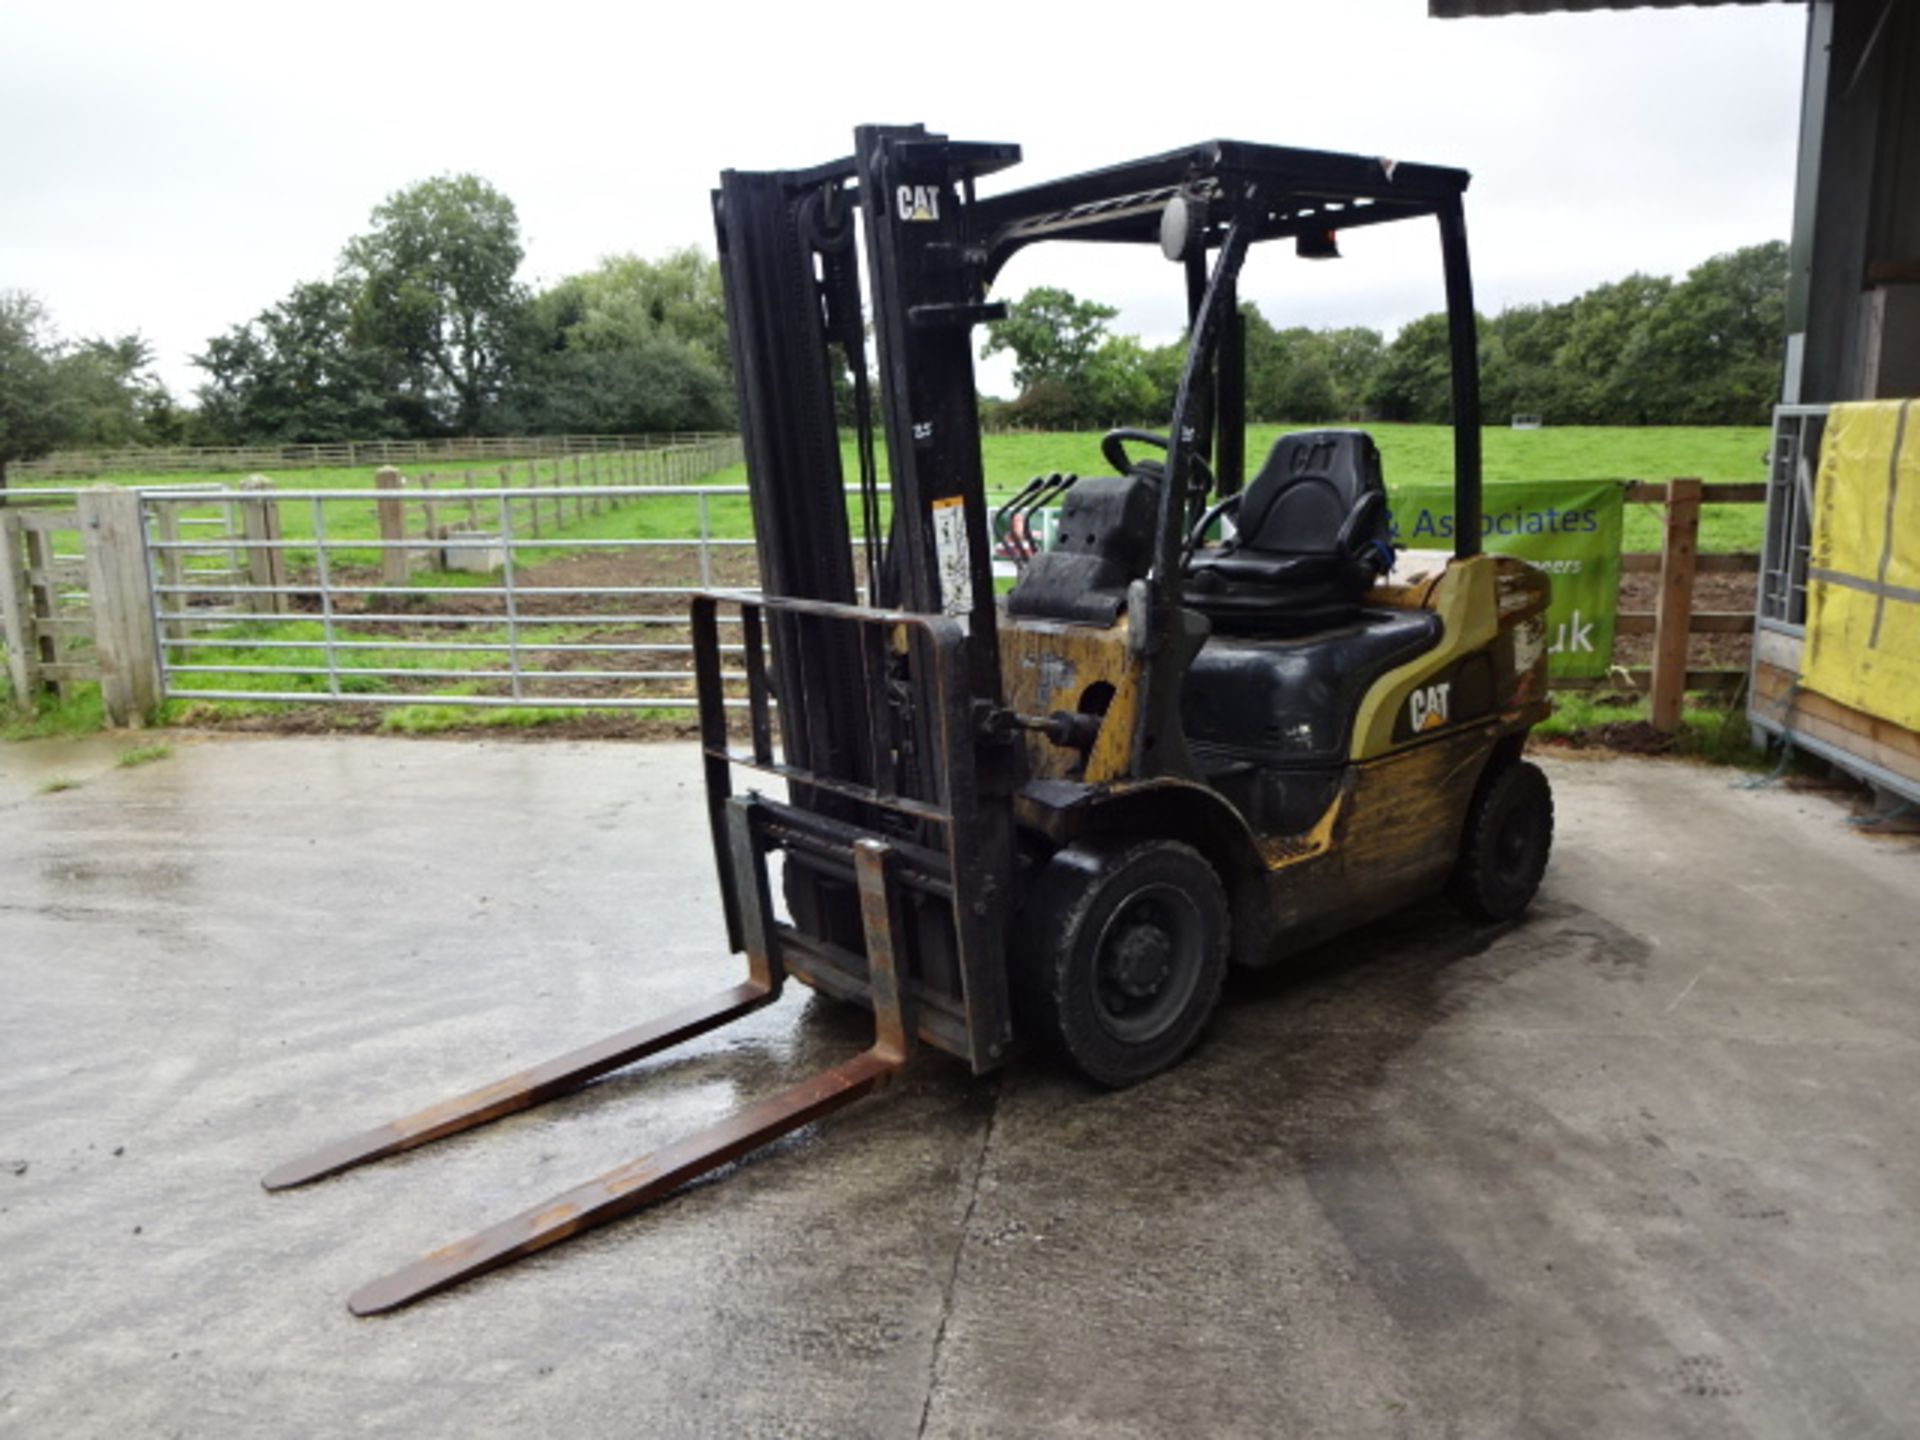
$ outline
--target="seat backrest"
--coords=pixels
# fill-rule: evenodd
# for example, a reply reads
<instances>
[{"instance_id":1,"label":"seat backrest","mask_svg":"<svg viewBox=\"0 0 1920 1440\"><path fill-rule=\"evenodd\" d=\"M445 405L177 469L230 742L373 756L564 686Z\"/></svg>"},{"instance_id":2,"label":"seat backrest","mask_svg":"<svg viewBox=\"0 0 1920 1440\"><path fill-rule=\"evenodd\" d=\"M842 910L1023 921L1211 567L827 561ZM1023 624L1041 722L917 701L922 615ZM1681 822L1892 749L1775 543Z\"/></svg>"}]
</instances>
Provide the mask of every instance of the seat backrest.
<instances>
[{"instance_id":1,"label":"seat backrest","mask_svg":"<svg viewBox=\"0 0 1920 1440\"><path fill-rule=\"evenodd\" d=\"M1351 428L1286 433L1276 442L1264 464L1247 489L1236 519L1237 550L1282 554L1329 554L1338 548L1339 533L1357 504L1369 493L1385 494L1379 452L1369 433ZM1364 530L1350 538L1355 546L1375 537L1386 542L1390 536L1384 503Z\"/></svg>"}]
</instances>

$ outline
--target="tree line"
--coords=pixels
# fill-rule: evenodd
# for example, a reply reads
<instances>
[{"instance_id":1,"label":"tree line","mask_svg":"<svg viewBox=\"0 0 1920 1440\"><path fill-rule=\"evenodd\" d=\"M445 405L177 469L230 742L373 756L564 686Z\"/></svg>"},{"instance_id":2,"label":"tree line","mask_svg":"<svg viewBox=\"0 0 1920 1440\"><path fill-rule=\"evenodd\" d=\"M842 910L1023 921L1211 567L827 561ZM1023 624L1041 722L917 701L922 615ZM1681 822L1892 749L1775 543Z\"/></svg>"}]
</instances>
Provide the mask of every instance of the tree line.
<instances>
[{"instance_id":1,"label":"tree line","mask_svg":"<svg viewBox=\"0 0 1920 1440\"><path fill-rule=\"evenodd\" d=\"M736 420L717 263L691 247L654 260L624 254L540 288L519 279L525 248L511 199L474 175L423 181L389 196L372 213L369 230L346 241L333 274L297 282L279 302L210 339L192 361L205 375L190 406L177 404L153 373L151 347L138 335L64 342L33 296L0 291L0 465L63 448L139 445L292 443L504 433L629 433L730 428Z\"/></svg>"},{"instance_id":2,"label":"tree line","mask_svg":"<svg viewBox=\"0 0 1920 1440\"><path fill-rule=\"evenodd\" d=\"M186 418L152 372L152 349L138 333L68 342L59 338L43 305L29 293L0 290L0 483L10 461L33 458L61 446L185 443Z\"/></svg>"},{"instance_id":3,"label":"tree line","mask_svg":"<svg viewBox=\"0 0 1920 1440\"><path fill-rule=\"evenodd\" d=\"M1771 242L1712 257L1678 280L1635 273L1564 302L1514 306L1478 321L1483 415L1491 422L1530 413L1556 424L1765 424L1780 390L1788 261L1785 243ZM1170 411L1184 358L1184 341L1153 347L1108 328L1118 311L1057 287L1029 290L988 333L983 354L1008 353L1014 358L1015 399L983 401L983 419L994 428L1077 429L1163 421ZM1310 422L1359 418L1434 423L1451 418L1447 316L1440 311L1408 322L1389 342L1374 328L1276 328L1251 301L1241 304L1249 419Z\"/></svg>"},{"instance_id":4,"label":"tree line","mask_svg":"<svg viewBox=\"0 0 1920 1440\"><path fill-rule=\"evenodd\" d=\"M0 290L0 466L57 448L184 444L290 443L496 433L613 433L730 428L736 421L718 265L691 247L653 260L626 254L539 288L519 278L525 250L513 201L476 175L429 179L392 194L372 211L368 230L345 241L332 274L295 283L283 299L209 340L192 362L205 374L190 405L177 402L154 375L152 348L138 333L65 342L33 296ZM1551 423L1763 424L1779 388L1787 256L1775 241L1711 258L1678 280L1635 273L1562 303L1515 306L1480 322L1484 415L1540 414ZM1112 330L1116 309L1053 286L1029 290L985 333L982 353L1013 356L1015 398L982 400L987 425L1064 430L1166 420L1184 357L1183 343L1155 346ZM1449 398L1445 315L1414 319L1389 342L1374 328L1278 328L1248 302L1242 305L1250 419L1309 422L1360 417L1429 422L1447 419Z\"/></svg>"},{"instance_id":5,"label":"tree line","mask_svg":"<svg viewBox=\"0 0 1920 1440\"><path fill-rule=\"evenodd\" d=\"M652 261L624 254L538 290L518 280L524 252L513 202L478 177L466 175L424 181L391 196L373 211L371 230L346 242L334 276L297 285L283 301L210 341L195 363L210 377L198 390L200 420L207 431L230 441L305 441L507 433L614 433L727 428L735 420L719 276L715 262L692 248Z\"/></svg>"}]
</instances>

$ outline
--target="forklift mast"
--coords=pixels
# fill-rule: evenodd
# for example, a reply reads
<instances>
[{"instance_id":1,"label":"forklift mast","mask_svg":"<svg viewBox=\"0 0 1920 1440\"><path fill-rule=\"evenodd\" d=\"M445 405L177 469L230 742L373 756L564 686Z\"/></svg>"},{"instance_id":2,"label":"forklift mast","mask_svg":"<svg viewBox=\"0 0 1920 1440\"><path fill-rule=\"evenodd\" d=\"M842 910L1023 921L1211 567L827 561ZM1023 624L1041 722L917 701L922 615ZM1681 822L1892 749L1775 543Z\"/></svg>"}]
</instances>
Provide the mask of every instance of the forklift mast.
<instances>
[{"instance_id":1,"label":"forklift mast","mask_svg":"<svg viewBox=\"0 0 1920 1440\"><path fill-rule=\"evenodd\" d=\"M958 618L969 633L969 680L975 699L997 704L999 688L989 534L973 361L972 326L1004 315L1004 307L983 304L980 257L969 255L962 226L976 178L1018 162L1018 146L952 144L917 127L860 127L852 159L798 172L726 172L713 198L764 594L851 604L857 591L835 397L836 380L850 385L861 470L867 603ZM850 724L823 726L813 711L787 721L792 756L830 776L862 779ZM880 533L873 456L875 425L865 357L865 318L855 242L856 211L866 250L893 518L888 533ZM796 672L825 674L832 693L855 699L854 673L836 668L836 656L800 636L775 661L784 692L798 693Z\"/></svg>"},{"instance_id":2,"label":"forklift mast","mask_svg":"<svg viewBox=\"0 0 1920 1440\"><path fill-rule=\"evenodd\" d=\"M990 537L973 362L973 326L1005 312L982 302L982 258L968 250L964 225L976 178L1018 162L1017 146L951 143L918 127L861 127L852 158L800 172L726 172L713 198L761 575L760 598L741 618L764 612L778 715L779 759L756 737L756 761L790 781L787 804L758 800L756 815L786 836L807 818L896 841L908 890L903 981L931 1038L983 1070L1001 1062L1012 1038L1002 954L1014 867L1012 796L1020 753L1004 721ZM854 877L843 862L789 848L782 881L793 923L776 927L790 964L822 989L865 987L865 927ZM741 941L741 871L723 820L732 792L722 767L709 771L719 872L736 943ZM839 423L846 410L858 459L858 536L851 525ZM880 385L869 386L865 336L870 312ZM885 437L889 491L880 494L875 449ZM936 684L942 651L952 652L955 674ZM870 282L863 297L858 258L864 248ZM890 612L916 621L875 627ZM772 709L755 691L749 708Z\"/></svg>"}]
</instances>

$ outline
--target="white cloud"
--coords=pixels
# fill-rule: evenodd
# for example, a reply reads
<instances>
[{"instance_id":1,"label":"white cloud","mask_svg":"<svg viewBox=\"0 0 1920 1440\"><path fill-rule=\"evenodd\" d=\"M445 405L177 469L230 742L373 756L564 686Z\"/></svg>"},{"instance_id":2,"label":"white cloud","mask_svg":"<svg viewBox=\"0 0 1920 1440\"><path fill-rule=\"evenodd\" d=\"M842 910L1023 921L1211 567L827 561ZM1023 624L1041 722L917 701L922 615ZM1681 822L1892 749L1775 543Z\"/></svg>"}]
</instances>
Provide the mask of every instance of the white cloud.
<instances>
[{"instance_id":1,"label":"white cloud","mask_svg":"<svg viewBox=\"0 0 1920 1440\"><path fill-rule=\"evenodd\" d=\"M1426 19L1423 0L1201 7L973 4L961 29L950 9L879 4L706 6L101 3L0 7L0 286L38 291L68 334L143 330L176 390L198 383L187 358L212 336L322 273L384 194L427 175L472 169L516 200L527 239L529 278L563 276L610 252L712 243L707 194L721 168L809 164L846 151L856 122L920 120L961 138L1018 140L1028 161L1006 179L1017 184L1216 136L1402 156L1474 170L1469 212L1482 307L1567 295L1635 268L1675 274L1717 251L1787 233L1805 7L1784 5L1447 22ZM1278 323L1371 323L1389 330L1439 302L1437 247L1426 227L1392 227L1343 241L1347 261L1315 267L1262 259L1247 290ZM1010 266L1002 288L1059 282L1122 307L1120 327L1167 339L1180 318L1174 272L1144 258L1052 247Z\"/></svg>"}]
</instances>

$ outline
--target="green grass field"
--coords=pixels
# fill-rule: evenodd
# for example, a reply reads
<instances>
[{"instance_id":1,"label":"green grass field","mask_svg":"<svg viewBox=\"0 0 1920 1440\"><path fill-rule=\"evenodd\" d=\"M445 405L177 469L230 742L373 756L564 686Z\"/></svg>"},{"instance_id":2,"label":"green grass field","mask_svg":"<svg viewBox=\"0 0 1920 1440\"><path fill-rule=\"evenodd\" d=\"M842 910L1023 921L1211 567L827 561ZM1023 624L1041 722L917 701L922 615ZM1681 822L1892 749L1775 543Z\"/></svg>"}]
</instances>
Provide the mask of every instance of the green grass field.
<instances>
[{"instance_id":1,"label":"green grass field","mask_svg":"<svg viewBox=\"0 0 1920 1440\"><path fill-rule=\"evenodd\" d=\"M1768 433L1762 428L1659 428L1571 427L1520 432L1491 428L1483 432L1488 483L1544 479L1662 480L1683 474L1715 483L1763 480ZM517 551L516 564L527 568L579 551L568 542L590 539L690 539L702 533L725 539L751 538L751 515L745 495L697 497L661 485L659 494L583 515L574 501L542 501L542 538L555 542ZM1010 496L1035 475L1058 471L1095 475L1106 471L1097 432L993 434L982 441L988 492L994 500ZM198 650L191 658L199 664L286 665L317 662L321 627L312 620L235 625L221 646ZM1369 427L1381 448L1388 487L1451 481L1451 431L1445 426L1377 425ZM373 501L324 502L330 555L337 567L373 567L379 552L352 544L379 534ZM564 719L575 712L528 707L527 711L410 707L387 712L389 729L433 729L477 723L524 724ZM0 723L0 738L84 732L100 726L97 691L88 685L72 702ZM1761 508L1711 505L1702 512L1702 551L1753 550L1760 544ZM371 668L464 670L498 665L498 657L368 648L353 663ZM375 469L289 470L273 477L282 491L373 490ZM1657 550L1664 512L1654 505L1630 505L1624 518L1627 551ZM212 474L114 475L109 483L165 488L208 483L235 485L240 475ZM314 536L314 505L292 500L282 506L283 535L291 541ZM325 683L308 677L232 676L245 687L286 691L292 699ZM1253 426L1248 437L1249 468L1255 470L1276 437L1294 426ZM420 573L410 583L438 587L498 583L493 577ZM463 472L422 466L441 491L465 484ZM349 678L349 690L369 692L404 688L382 677ZM293 575L312 575L315 555L304 547L288 553ZM705 486L745 486L743 465L707 477ZM205 712L174 702L157 718L179 722ZM496 528L497 505L482 500L475 515L481 529ZM452 501L439 511L441 524L465 521L466 504ZM470 471L475 488L491 488L500 473L497 467ZM515 512L516 535L532 539L524 501ZM314 646L315 650L260 648L267 638ZM477 687L447 678L446 693L472 693ZM192 677L195 688L229 683L210 674ZM844 448L848 478L858 473L851 441ZM222 707L235 712L286 708L270 704ZM415 509L408 528L416 534L424 519ZM209 515L212 507L192 507L183 516ZM381 631L353 637L377 641ZM848 505L857 527L858 503Z\"/></svg>"},{"instance_id":2,"label":"green grass field","mask_svg":"<svg viewBox=\"0 0 1920 1440\"><path fill-rule=\"evenodd\" d=\"M1567 427L1525 431L1489 427L1482 432L1486 482L1553 479L1658 481L1676 477L1696 477L1711 483L1764 481L1769 432L1762 427ZM1097 433L1080 434L1007 434L986 436L985 460L990 491L1012 491L1036 474L1057 471L1103 473ZM1379 445L1388 487L1452 481L1452 431L1447 426L1376 424L1366 426ZM1704 506L1700 549L1708 552L1758 549L1761 532L1760 506ZM1625 549L1640 552L1659 548L1664 514L1656 505L1629 505L1625 519ZM1278 436L1297 426L1275 424L1249 427L1247 449L1250 477Z\"/></svg>"},{"instance_id":3,"label":"green grass field","mask_svg":"<svg viewBox=\"0 0 1920 1440\"><path fill-rule=\"evenodd\" d=\"M699 533L699 499L686 496L592 513L594 500L570 498L528 501L529 490L519 489L513 519L518 539L535 537L531 508L538 503L541 535L554 534L570 538L679 538ZM283 540L311 540L319 523L325 526L330 560L349 566L377 566L378 551L349 543L378 537L379 528L374 499L348 501L285 500L280 507ZM270 477L281 492L374 490L378 467L291 469ZM150 489L186 489L212 485L234 488L246 477L230 472L107 475L91 482L56 481L18 487L73 489L77 483L112 484ZM424 466L402 470L410 481L420 475L432 475L434 490L494 490L500 483L500 467L453 470ZM750 516L744 499L711 498L713 535L751 536ZM470 508L464 501L438 505L438 524L464 523L471 513L481 529L497 528L499 504L483 498ZM211 518L218 512L215 506L182 505L173 508L181 521ZM537 564L566 552L542 547L516 552L517 563ZM314 552L299 548L288 553L295 570L312 570ZM424 508L409 503L407 521L409 534L425 529ZM733 467L729 483L745 484L743 467ZM210 531L183 531L182 539L206 539ZM550 483L550 462L540 463L542 484ZM525 468L514 466L515 485L524 485ZM564 484L572 484L570 467L560 474ZM59 548L64 552L72 548L64 539ZM611 485L610 470L602 476Z\"/></svg>"},{"instance_id":4,"label":"green grass field","mask_svg":"<svg viewBox=\"0 0 1920 1440\"><path fill-rule=\"evenodd\" d=\"M1766 479L1767 430L1762 427L1566 427L1529 431L1489 428L1483 432L1485 478L1489 482L1548 479L1661 481L1677 477L1696 477L1711 483L1757 482ZM989 496L1008 497L1034 476L1055 471L1084 474L1105 473L1098 432L989 434L982 443ZM1453 432L1446 426L1375 424L1368 427L1380 446L1387 486L1451 482ZM1758 549L1763 515L1757 505L1703 507L1701 549L1710 552ZM1625 517L1625 547L1629 552L1658 549L1664 520L1660 506L1629 505ZM1247 449L1251 473L1276 439L1296 426L1274 424L1249 427ZM745 484L744 466L712 477L715 484ZM746 524L745 506L727 510L728 523ZM852 444L845 449L846 474L857 475ZM733 503L715 500L716 516Z\"/></svg>"},{"instance_id":5,"label":"green grass field","mask_svg":"<svg viewBox=\"0 0 1920 1440\"><path fill-rule=\"evenodd\" d=\"M1763 427L1564 427L1527 431L1488 427L1483 433L1487 482L1548 479L1660 480L1687 475L1712 483L1763 481L1768 433ZM1098 432L989 434L982 441L988 491L995 498L1009 496L1035 475L1056 471L1096 475L1107 468L1100 454ZM694 497L647 501L579 521L567 501L565 523L556 528L549 509L543 529L564 538L681 538L699 533L699 503ZM1451 430L1446 426L1375 424L1368 427L1380 446L1388 486L1449 482L1452 473ZM1706 552L1757 548L1762 517L1758 506L1707 506L1703 512L1701 548ZM375 469L290 470L272 477L282 490L372 490ZM325 504L328 538L346 541L373 538L378 532L372 502ZM744 497L715 496L707 500L709 532L716 537L750 537L751 515ZM1658 506L1628 506L1625 541L1629 551L1657 549L1662 522ZM103 483L157 487L238 483L237 475L206 473L104 476ZM492 488L499 470L420 467L444 490L471 473L479 488ZM291 502L282 507L285 538L304 539L313 535L312 504ZM1293 426L1272 423L1249 428L1249 467L1254 470L1275 439ZM740 487L747 482L743 465L711 475L703 484ZM345 547L339 553L343 564L372 564L375 552ZM848 480L858 475L851 440L843 449ZM465 506L448 504L442 518L461 520ZM480 502L479 523L490 527L488 502ZM517 532L529 539L530 527L520 518ZM529 552L528 564L547 557Z\"/></svg>"}]
</instances>

